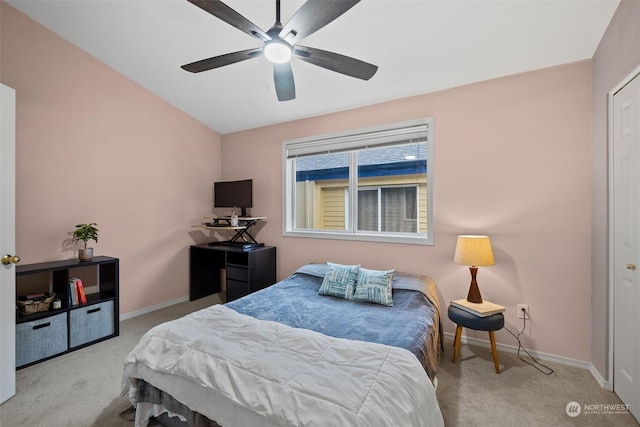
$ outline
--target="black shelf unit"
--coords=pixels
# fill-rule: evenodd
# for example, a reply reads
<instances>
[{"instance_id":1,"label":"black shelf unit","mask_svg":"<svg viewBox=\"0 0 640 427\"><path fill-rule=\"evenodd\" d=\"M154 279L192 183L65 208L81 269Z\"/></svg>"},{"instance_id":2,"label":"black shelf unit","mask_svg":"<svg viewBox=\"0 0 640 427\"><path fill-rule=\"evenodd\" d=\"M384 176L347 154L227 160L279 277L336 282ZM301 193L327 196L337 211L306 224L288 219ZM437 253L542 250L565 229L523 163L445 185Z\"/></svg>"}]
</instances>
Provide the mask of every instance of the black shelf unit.
<instances>
[{"instance_id":1,"label":"black shelf unit","mask_svg":"<svg viewBox=\"0 0 640 427\"><path fill-rule=\"evenodd\" d=\"M75 259L46 262L16 266L16 294L21 295L22 282L29 281L29 276L40 275L39 279L42 292L55 292L63 307L53 310L25 315L21 314L16 307L16 368L23 368L119 335L119 259L106 256L97 256L88 262ZM91 279L84 282L87 299L87 303L69 306L69 280L78 272L91 273Z\"/></svg>"}]
</instances>

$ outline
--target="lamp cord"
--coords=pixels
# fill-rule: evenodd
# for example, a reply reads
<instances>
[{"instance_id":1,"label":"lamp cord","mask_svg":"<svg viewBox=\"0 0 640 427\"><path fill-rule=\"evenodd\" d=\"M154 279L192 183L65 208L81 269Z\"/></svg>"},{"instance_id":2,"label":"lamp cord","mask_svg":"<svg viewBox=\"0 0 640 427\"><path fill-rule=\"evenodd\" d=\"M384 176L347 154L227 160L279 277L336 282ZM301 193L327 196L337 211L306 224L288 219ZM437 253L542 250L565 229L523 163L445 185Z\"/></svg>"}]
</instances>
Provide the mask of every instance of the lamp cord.
<instances>
[{"instance_id":1,"label":"lamp cord","mask_svg":"<svg viewBox=\"0 0 640 427\"><path fill-rule=\"evenodd\" d=\"M522 345L520 338L519 338L526 328L526 314L523 318L523 326L522 330L519 330L517 336L512 332L504 325L504 329L508 331L518 342L518 346L517 355L521 361L532 366L539 371L546 375L550 375L554 373L553 369L545 365L540 362L527 351ZM520 353L521 350L525 352L533 361L533 363L523 358Z\"/></svg>"}]
</instances>

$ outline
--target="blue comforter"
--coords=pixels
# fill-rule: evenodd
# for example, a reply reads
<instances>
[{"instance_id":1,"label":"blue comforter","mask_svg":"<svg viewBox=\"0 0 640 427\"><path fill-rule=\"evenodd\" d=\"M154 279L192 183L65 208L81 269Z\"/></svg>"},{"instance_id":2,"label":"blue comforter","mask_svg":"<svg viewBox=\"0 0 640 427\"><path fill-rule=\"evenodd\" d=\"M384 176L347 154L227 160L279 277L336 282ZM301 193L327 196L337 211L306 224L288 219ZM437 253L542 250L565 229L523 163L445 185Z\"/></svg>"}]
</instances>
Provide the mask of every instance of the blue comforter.
<instances>
[{"instance_id":1,"label":"blue comforter","mask_svg":"<svg viewBox=\"0 0 640 427\"><path fill-rule=\"evenodd\" d=\"M310 264L302 267L289 277L267 288L226 304L226 306L239 312L259 319L275 321L294 327L309 329L334 337L373 342L404 348L413 353L422 364L433 381L442 352L442 329L440 321L440 309L435 282L426 276L414 276L398 273L394 274L393 293L393 306L389 307L370 303L352 301L334 297L317 295L326 269L326 264Z\"/></svg>"}]
</instances>

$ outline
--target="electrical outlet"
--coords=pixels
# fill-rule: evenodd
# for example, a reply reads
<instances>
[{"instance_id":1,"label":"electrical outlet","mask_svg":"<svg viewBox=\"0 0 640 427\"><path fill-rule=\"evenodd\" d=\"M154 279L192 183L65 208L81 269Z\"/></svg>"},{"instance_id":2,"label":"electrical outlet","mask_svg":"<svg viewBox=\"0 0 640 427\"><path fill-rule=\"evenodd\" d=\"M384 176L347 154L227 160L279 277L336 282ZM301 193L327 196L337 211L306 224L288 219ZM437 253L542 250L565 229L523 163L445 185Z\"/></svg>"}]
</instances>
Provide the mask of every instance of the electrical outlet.
<instances>
[{"instance_id":1,"label":"electrical outlet","mask_svg":"<svg viewBox=\"0 0 640 427\"><path fill-rule=\"evenodd\" d=\"M524 319L526 315L526 319L529 319L529 306L525 304L518 304L517 307L518 315L518 319Z\"/></svg>"}]
</instances>

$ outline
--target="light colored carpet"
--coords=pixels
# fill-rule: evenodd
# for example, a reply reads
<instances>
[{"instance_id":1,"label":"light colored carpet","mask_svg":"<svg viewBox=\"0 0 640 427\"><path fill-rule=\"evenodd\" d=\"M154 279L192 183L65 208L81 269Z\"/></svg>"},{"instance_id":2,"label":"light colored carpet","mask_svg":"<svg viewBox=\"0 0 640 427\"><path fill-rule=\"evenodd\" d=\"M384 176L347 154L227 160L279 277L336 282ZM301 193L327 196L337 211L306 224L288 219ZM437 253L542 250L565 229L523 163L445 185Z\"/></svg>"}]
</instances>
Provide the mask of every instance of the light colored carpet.
<instances>
[{"instance_id":1,"label":"light colored carpet","mask_svg":"<svg viewBox=\"0 0 640 427\"><path fill-rule=\"evenodd\" d=\"M546 376L518 360L515 354L499 352L502 371L500 375L495 374L490 349L462 344L460 358L457 364L451 364L452 343L447 339L445 347L446 352L439 370L438 398L447 426L638 426L631 414L581 414L573 419L564 412L568 402L575 401L581 404L593 404L621 403L615 394L601 389L587 370L549 363L545 363L555 370L555 374ZM17 371L17 395L0 406L0 427L70 426L133 427L133 422L127 419L129 404L126 398L121 395L123 360L142 335L153 326L219 302L219 295L215 295L192 302L186 302L132 319L120 323L120 336L30 367Z\"/></svg>"},{"instance_id":2,"label":"light colored carpet","mask_svg":"<svg viewBox=\"0 0 640 427\"><path fill-rule=\"evenodd\" d=\"M498 351L501 373L495 374L493 359L489 348L462 344L457 364L452 364L453 346L451 340L446 340L444 357L439 368L437 396L446 425L471 427L478 426L595 426L638 426L637 422L629 412L613 414L601 410L599 414L582 412L574 418L566 414L567 403L573 402L595 409L593 405L622 404L617 395L601 388L588 370L549 362L541 361L555 372L548 376L523 362L514 353ZM525 354L520 352L524 359L531 361Z\"/></svg>"},{"instance_id":3,"label":"light colored carpet","mask_svg":"<svg viewBox=\"0 0 640 427\"><path fill-rule=\"evenodd\" d=\"M221 302L219 295L213 295L195 301L182 303L141 316L120 322L120 336L99 343L17 371L16 376L16 395L0 406L0 427L34 427L39 426L62 427L77 427L93 426L100 427L133 426L133 422L127 421L118 415L130 406L127 399L121 396L123 365L124 358L135 345L144 333L157 324L181 317L193 311Z\"/></svg>"}]
</instances>

